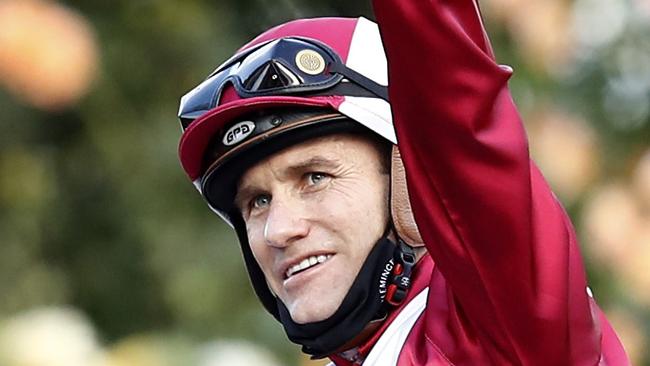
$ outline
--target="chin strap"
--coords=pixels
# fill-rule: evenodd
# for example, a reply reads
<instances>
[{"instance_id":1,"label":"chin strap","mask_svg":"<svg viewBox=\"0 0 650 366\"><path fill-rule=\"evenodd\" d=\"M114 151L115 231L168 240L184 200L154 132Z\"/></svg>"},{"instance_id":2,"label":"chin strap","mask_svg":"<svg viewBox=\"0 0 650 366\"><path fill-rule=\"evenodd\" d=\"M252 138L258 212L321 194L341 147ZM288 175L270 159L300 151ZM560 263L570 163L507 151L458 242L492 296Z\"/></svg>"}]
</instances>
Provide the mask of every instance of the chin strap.
<instances>
[{"instance_id":1,"label":"chin strap","mask_svg":"<svg viewBox=\"0 0 650 366\"><path fill-rule=\"evenodd\" d=\"M301 345L303 352L311 355L315 358L323 358L335 352L359 334L370 321L384 318L391 308L398 306L404 301L410 286L410 277L416 261L415 252L412 248L399 239L397 244L383 236L372 249L351 287L344 298L342 303L333 315L324 320L312 323L298 324L293 321L288 310L280 300L276 299L281 321L290 340Z\"/></svg>"},{"instance_id":2,"label":"chin strap","mask_svg":"<svg viewBox=\"0 0 650 366\"><path fill-rule=\"evenodd\" d=\"M394 259L395 264L392 270L390 284L387 289L385 300L387 303L393 306L399 306L405 299L411 284L410 278L416 263L416 257L414 249L408 245L402 240L398 238L398 248L395 252Z\"/></svg>"}]
</instances>

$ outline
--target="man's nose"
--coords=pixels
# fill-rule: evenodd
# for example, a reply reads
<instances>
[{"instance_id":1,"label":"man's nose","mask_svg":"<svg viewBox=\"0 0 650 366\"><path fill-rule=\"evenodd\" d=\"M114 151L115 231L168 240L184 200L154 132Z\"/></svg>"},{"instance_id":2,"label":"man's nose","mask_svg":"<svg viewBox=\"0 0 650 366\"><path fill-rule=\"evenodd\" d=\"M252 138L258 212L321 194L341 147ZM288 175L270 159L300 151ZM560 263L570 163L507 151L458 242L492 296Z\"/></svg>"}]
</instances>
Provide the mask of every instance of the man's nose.
<instances>
[{"instance_id":1,"label":"man's nose","mask_svg":"<svg viewBox=\"0 0 650 366\"><path fill-rule=\"evenodd\" d=\"M264 229L264 238L268 245L276 247L285 247L298 240L307 236L309 232L309 222L305 218L303 214L303 209L299 203L273 199L271 204Z\"/></svg>"}]
</instances>

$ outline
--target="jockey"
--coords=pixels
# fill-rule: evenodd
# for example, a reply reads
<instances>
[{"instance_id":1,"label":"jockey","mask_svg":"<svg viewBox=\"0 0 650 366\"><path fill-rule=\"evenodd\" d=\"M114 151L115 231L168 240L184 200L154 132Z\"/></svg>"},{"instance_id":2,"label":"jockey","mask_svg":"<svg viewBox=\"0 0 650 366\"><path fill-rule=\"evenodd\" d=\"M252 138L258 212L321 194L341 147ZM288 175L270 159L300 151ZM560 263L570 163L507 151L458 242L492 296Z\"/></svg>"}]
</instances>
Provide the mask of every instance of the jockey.
<instances>
[{"instance_id":1,"label":"jockey","mask_svg":"<svg viewBox=\"0 0 650 366\"><path fill-rule=\"evenodd\" d=\"M529 156L525 133L507 86L512 70L495 62L475 0L427 1L374 0L378 24L364 18L322 18L297 20L272 28L249 42L182 98L179 114L183 131L179 149L182 166L211 209L236 230L251 281L263 307L281 323L290 339L315 358L328 357L337 365L629 365L618 338L590 294L575 234L568 217Z\"/></svg>"}]
</instances>

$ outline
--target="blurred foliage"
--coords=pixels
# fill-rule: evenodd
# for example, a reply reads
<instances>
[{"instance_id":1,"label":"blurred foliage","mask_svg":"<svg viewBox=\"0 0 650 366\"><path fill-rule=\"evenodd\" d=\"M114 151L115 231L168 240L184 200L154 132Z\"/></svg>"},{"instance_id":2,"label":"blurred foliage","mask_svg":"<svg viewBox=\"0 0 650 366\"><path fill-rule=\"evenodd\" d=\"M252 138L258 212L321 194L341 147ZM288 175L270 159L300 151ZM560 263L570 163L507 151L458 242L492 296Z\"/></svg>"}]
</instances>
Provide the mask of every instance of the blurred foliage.
<instances>
[{"instance_id":1,"label":"blurred foliage","mask_svg":"<svg viewBox=\"0 0 650 366\"><path fill-rule=\"evenodd\" d=\"M372 17L369 2L287 0L189 1L34 1L63 10L62 23L69 13L86 21L99 54L95 77L83 99L60 107L38 107L10 85L7 50L0 54L0 178L0 319L38 306L65 305L79 309L90 318L104 344L122 345L125 339L142 334L169 334L168 343L205 342L215 338L246 339L269 348L286 364L298 364L298 348L290 344L278 324L264 312L251 291L234 235L218 218L210 213L181 170L176 153L180 130L175 117L179 98L243 43L268 27L298 17L343 15ZM603 188L614 183L636 198L627 205L638 217L637 234L612 245L631 248L620 259L622 264L640 252L650 264L650 238L646 228L650 222L649 179L631 188L649 164L650 116L650 8L644 1L622 1L617 7L600 0L552 1L491 0L483 6L498 59L513 66L516 71L510 85L529 129L532 152L568 209L582 237L591 285L601 306L611 315L630 352L637 352L637 364L650 365L650 358L643 359L642 350L649 345L650 300L637 296L649 288L639 287L650 275L627 278L619 266L598 259L610 255L603 239L585 230L603 209L614 218L619 213L606 211L608 206L593 206ZM585 27L600 26L610 18L610 34L595 31L594 38L581 38ZM47 41L48 31L29 26L42 39ZM567 160L579 165L557 170ZM0 50L3 45L3 27L0 23ZM40 73L30 70L29 76L36 79ZM600 13L591 6L605 6Z\"/></svg>"}]
</instances>

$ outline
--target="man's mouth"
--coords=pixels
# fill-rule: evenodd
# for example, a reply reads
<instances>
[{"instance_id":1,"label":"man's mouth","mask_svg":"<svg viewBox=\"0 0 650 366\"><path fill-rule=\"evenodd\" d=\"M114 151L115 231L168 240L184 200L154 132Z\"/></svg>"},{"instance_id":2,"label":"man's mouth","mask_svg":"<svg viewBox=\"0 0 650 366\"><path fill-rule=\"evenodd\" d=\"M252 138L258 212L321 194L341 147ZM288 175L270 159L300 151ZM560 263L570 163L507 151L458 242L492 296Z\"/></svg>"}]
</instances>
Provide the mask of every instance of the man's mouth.
<instances>
[{"instance_id":1,"label":"man's mouth","mask_svg":"<svg viewBox=\"0 0 650 366\"><path fill-rule=\"evenodd\" d=\"M327 254L325 255L314 255L304 259L299 263L290 267L285 273L287 279L294 275L325 262L334 255L330 254Z\"/></svg>"}]
</instances>

